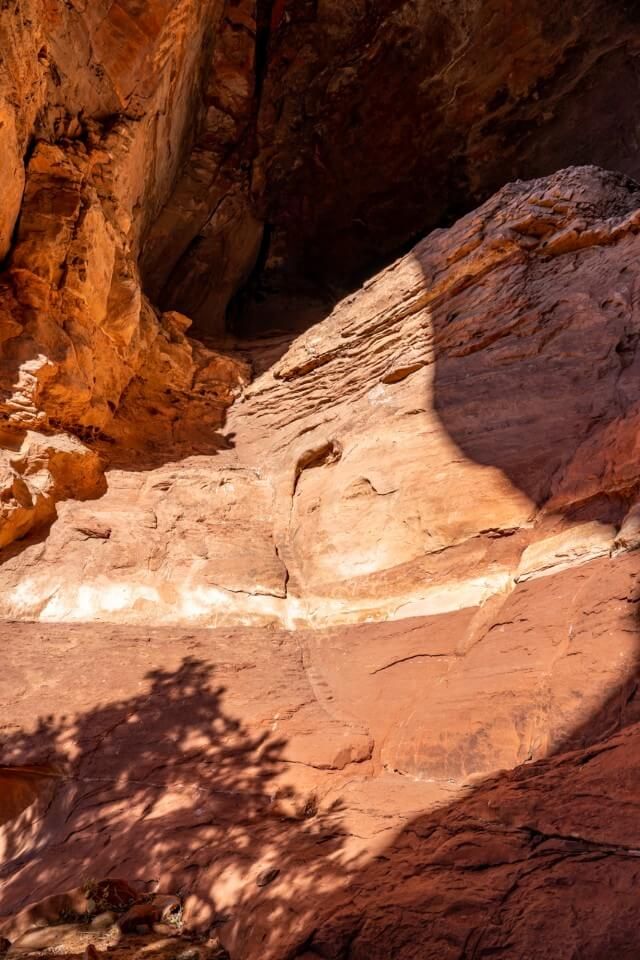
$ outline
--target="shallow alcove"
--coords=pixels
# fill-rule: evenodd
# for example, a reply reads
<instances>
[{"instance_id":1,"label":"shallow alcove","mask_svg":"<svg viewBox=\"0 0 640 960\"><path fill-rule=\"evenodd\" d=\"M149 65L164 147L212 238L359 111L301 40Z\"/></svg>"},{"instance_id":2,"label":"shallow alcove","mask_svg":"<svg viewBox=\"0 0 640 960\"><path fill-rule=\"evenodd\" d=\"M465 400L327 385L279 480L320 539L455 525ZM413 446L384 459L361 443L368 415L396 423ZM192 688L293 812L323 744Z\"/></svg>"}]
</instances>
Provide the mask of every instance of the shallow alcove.
<instances>
[{"instance_id":1,"label":"shallow alcove","mask_svg":"<svg viewBox=\"0 0 640 960\"><path fill-rule=\"evenodd\" d=\"M217 40L210 71L203 71L190 136L173 189L156 219L151 221L141 257L146 290L162 308L179 310L194 320L193 334L219 337L225 332L245 336L276 329L302 329L325 315L331 305L428 233L474 208L506 182L546 175L568 165L593 164L640 176L635 105L640 94L640 41L635 4L602 0L561 4L543 0L525 6L503 2L417 3L383 0L367 7L359 2L293 0L260 7L259 45L253 50L236 4Z\"/></svg>"}]
</instances>

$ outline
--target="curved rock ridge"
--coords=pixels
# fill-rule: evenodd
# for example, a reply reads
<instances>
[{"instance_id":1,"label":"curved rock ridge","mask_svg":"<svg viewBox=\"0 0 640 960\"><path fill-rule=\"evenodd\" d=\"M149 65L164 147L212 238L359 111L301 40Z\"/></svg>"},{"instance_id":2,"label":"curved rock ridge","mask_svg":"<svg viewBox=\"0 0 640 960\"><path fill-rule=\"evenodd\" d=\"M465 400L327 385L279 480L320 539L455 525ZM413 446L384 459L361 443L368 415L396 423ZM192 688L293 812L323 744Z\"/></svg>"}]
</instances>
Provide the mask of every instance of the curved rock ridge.
<instances>
[{"instance_id":1,"label":"curved rock ridge","mask_svg":"<svg viewBox=\"0 0 640 960\"><path fill-rule=\"evenodd\" d=\"M38 934L18 928L26 916L86 882L124 876L148 914L155 895L170 896L190 937L243 960L471 959L500 952L508 958L632 957L636 951L638 670L638 394L640 186L620 175L585 166L505 187L477 211L430 235L300 337L227 344L225 355L186 339L182 314L164 315L156 340L216 381L199 392L168 372L177 400L162 391L154 347L143 350L143 371L101 430L80 440L30 429L7 452L5 526L18 538L4 548L0 571L3 727L0 784L6 786L2 829L3 935L13 942L89 943L88 926ZM128 950L116 917L100 944ZM70 484L87 474L86 500Z\"/></svg>"},{"instance_id":2,"label":"curved rock ridge","mask_svg":"<svg viewBox=\"0 0 640 960\"><path fill-rule=\"evenodd\" d=\"M43 542L15 544L2 565L0 613L9 618L157 623L325 625L374 619L399 619L501 605L526 582L635 547L638 543L636 495L637 350L637 279L633 265L640 222L640 189L630 180L592 168L576 168L544 180L512 184L449 230L437 231L339 305L327 319L290 343L280 343L281 357L260 372L276 348L254 346L255 378L230 410L213 454L194 430L161 462L156 433L144 440L144 422L136 429L142 445L135 470L116 467L108 471L108 492L97 501L60 504L58 519Z\"/></svg>"},{"instance_id":3,"label":"curved rock ridge","mask_svg":"<svg viewBox=\"0 0 640 960\"><path fill-rule=\"evenodd\" d=\"M637 173L638 14L633 1L469 0L0 0L0 955L167 960L605 960L638 958L640 735L638 600L640 365L640 186L625 175Z\"/></svg>"}]
</instances>

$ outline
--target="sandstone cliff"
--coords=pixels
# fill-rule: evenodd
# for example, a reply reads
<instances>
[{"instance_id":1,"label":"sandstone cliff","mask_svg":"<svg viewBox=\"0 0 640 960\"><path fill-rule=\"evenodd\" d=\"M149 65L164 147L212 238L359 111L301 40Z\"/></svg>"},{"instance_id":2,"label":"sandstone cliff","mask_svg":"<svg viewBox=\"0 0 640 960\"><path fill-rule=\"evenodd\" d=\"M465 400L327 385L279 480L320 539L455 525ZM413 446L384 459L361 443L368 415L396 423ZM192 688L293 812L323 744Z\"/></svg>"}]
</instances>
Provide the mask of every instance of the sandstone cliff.
<instances>
[{"instance_id":1,"label":"sandstone cliff","mask_svg":"<svg viewBox=\"0 0 640 960\"><path fill-rule=\"evenodd\" d=\"M632 4L468 3L334 3L165 0L9 0L0 13L0 407L0 610L2 733L0 741L0 939L10 955L43 954L223 958L234 960L477 960L481 957L635 959L640 945L635 917L638 864L638 602L640 362L640 205L633 105L640 35Z\"/></svg>"}]
</instances>

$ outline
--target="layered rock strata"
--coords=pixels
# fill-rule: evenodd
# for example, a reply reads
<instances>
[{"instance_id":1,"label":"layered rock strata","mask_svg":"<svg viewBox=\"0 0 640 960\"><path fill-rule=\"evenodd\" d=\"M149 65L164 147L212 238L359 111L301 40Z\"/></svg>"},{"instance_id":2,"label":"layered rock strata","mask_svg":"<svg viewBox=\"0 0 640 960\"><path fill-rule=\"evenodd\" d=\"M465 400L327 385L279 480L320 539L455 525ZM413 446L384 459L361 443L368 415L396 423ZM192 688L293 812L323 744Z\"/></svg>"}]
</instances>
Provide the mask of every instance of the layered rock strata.
<instances>
[{"instance_id":1,"label":"layered rock strata","mask_svg":"<svg viewBox=\"0 0 640 960\"><path fill-rule=\"evenodd\" d=\"M0 611L2 733L0 760L0 951L154 957L332 960L637 957L638 629L638 269L640 186L588 165L507 186L447 230L440 228L509 180L588 161L637 174L638 23L632 3L468 3L208 0L5 0L0 6ZM100 917L94 893L124 876L134 916ZM345 297L389 257L410 250Z\"/></svg>"},{"instance_id":2,"label":"layered rock strata","mask_svg":"<svg viewBox=\"0 0 640 960\"><path fill-rule=\"evenodd\" d=\"M620 175L579 167L546 179L510 185L450 229L436 232L338 306L326 320L296 339L237 345L231 364L253 363L253 376L213 438L172 436L171 445L139 432L135 464L118 439L119 412L89 448L111 459L106 494L92 501L65 500L46 536L31 534L4 550L1 641L22 656L6 659L3 764L14 769L1 870L9 936L18 911L37 899L77 887L81 875L124 876L140 890L180 895L186 928L205 939L214 934L233 959L477 957L631 957L638 947L634 904L637 864L638 475L636 461L638 309L635 258L640 222L640 188Z\"/></svg>"},{"instance_id":3,"label":"layered rock strata","mask_svg":"<svg viewBox=\"0 0 640 960\"><path fill-rule=\"evenodd\" d=\"M257 375L232 407L207 456L205 430L183 443L163 451L151 432L131 471L124 452L108 476L108 493L95 502L61 504L58 520L44 543L19 542L3 563L0 609L4 617L51 620L96 619L146 623L326 625L370 619L398 619L501 604L528 581L634 547L637 542L635 427L638 411L635 253L640 192L631 180L584 167L544 180L511 185L449 230L435 233L345 301L325 320L291 343L254 352ZM118 416L111 434L94 448L118 457ZM70 551L74 557L73 570L63 564Z\"/></svg>"}]
</instances>

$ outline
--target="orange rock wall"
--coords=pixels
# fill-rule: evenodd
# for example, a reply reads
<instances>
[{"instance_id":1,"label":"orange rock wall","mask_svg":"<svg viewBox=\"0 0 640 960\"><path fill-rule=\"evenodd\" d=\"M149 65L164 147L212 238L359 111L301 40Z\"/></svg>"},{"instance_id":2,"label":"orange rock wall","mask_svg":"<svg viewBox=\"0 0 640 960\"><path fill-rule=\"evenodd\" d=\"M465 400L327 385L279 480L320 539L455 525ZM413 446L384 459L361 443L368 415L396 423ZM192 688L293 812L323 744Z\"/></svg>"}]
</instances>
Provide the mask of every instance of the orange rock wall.
<instances>
[{"instance_id":1,"label":"orange rock wall","mask_svg":"<svg viewBox=\"0 0 640 960\"><path fill-rule=\"evenodd\" d=\"M88 931L24 928L39 910L108 877L124 877L148 910L154 893L171 899L202 957L250 960L425 960L637 958L638 809L638 500L640 187L622 173L569 164L595 160L634 173L638 26L630 3L465 3L254 3L228 0L10 0L0 5L0 467L0 865L2 937L33 936L69 956L92 945ZM111 931L121 960L137 955L125 921ZM144 942L145 956L175 957L173 929L166 948Z\"/></svg>"}]
</instances>

